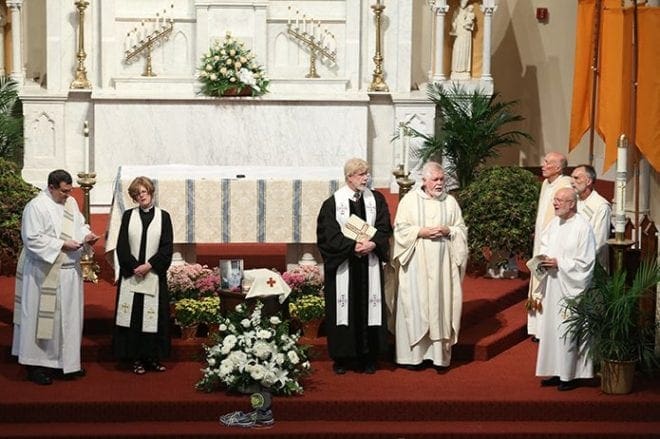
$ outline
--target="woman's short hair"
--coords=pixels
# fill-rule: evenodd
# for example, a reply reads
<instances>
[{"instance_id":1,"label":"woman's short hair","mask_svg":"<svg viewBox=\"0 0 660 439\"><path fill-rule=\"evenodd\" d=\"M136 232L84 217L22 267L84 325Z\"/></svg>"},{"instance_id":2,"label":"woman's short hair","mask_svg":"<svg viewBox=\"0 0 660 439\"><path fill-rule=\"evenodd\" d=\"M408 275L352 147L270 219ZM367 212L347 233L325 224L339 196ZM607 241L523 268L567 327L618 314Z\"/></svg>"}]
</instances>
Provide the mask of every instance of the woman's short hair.
<instances>
[{"instance_id":1,"label":"woman's short hair","mask_svg":"<svg viewBox=\"0 0 660 439\"><path fill-rule=\"evenodd\" d=\"M147 177L143 176L139 176L134 179L130 184L128 188L128 193L130 197L134 200L136 200L139 194L141 186L142 188L143 186L152 197L155 191L155 187L151 179Z\"/></svg>"},{"instance_id":2,"label":"woman's short hair","mask_svg":"<svg viewBox=\"0 0 660 439\"><path fill-rule=\"evenodd\" d=\"M344 174L345 178L360 173L369 171L369 164L365 160L358 158L352 158L347 161L344 166Z\"/></svg>"}]
</instances>

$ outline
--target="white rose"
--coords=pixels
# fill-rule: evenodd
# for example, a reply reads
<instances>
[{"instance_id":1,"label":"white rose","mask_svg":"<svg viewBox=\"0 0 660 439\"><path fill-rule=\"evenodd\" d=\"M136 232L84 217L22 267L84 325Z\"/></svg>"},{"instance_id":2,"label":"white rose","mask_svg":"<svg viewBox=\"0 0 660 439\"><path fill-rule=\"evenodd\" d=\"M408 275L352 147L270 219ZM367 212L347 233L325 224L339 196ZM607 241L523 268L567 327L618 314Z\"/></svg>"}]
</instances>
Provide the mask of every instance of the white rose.
<instances>
[{"instance_id":1,"label":"white rose","mask_svg":"<svg viewBox=\"0 0 660 439\"><path fill-rule=\"evenodd\" d=\"M236 78L234 77L232 77L228 80L230 80L230 82L236 82Z\"/></svg>"},{"instance_id":2,"label":"white rose","mask_svg":"<svg viewBox=\"0 0 660 439\"><path fill-rule=\"evenodd\" d=\"M300 360L296 352L292 350L290 351L288 351L287 356L292 364L298 364Z\"/></svg>"},{"instance_id":3,"label":"white rose","mask_svg":"<svg viewBox=\"0 0 660 439\"><path fill-rule=\"evenodd\" d=\"M228 65L232 65L233 62L231 58L229 58L226 60L226 64Z\"/></svg>"},{"instance_id":4,"label":"white rose","mask_svg":"<svg viewBox=\"0 0 660 439\"><path fill-rule=\"evenodd\" d=\"M281 321L279 317L277 316L274 316L270 317L270 323L274 325L281 323Z\"/></svg>"},{"instance_id":5,"label":"white rose","mask_svg":"<svg viewBox=\"0 0 660 439\"><path fill-rule=\"evenodd\" d=\"M244 64L247 62L247 58L245 56L241 56L240 58L240 62Z\"/></svg>"},{"instance_id":6,"label":"white rose","mask_svg":"<svg viewBox=\"0 0 660 439\"><path fill-rule=\"evenodd\" d=\"M208 365L212 367L213 366L216 364L216 360L213 358L209 358L207 361Z\"/></svg>"},{"instance_id":7,"label":"white rose","mask_svg":"<svg viewBox=\"0 0 660 439\"><path fill-rule=\"evenodd\" d=\"M220 60L220 56L216 55L213 57L213 60L217 62L218 61Z\"/></svg>"},{"instance_id":8,"label":"white rose","mask_svg":"<svg viewBox=\"0 0 660 439\"><path fill-rule=\"evenodd\" d=\"M220 52L221 55L224 56L226 55L226 52L223 48Z\"/></svg>"},{"instance_id":9,"label":"white rose","mask_svg":"<svg viewBox=\"0 0 660 439\"><path fill-rule=\"evenodd\" d=\"M249 328L251 324L250 320L248 319L244 319L239 323L245 328Z\"/></svg>"},{"instance_id":10,"label":"white rose","mask_svg":"<svg viewBox=\"0 0 660 439\"><path fill-rule=\"evenodd\" d=\"M209 78L211 78L209 79L213 81L217 80L217 75L215 73L211 73L213 74L210 74Z\"/></svg>"},{"instance_id":11,"label":"white rose","mask_svg":"<svg viewBox=\"0 0 660 439\"><path fill-rule=\"evenodd\" d=\"M240 70L242 66L243 65L239 62L236 62L234 65L234 66L236 70Z\"/></svg>"},{"instance_id":12,"label":"white rose","mask_svg":"<svg viewBox=\"0 0 660 439\"><path fill-rule=\"evenodd\" d=\"M225 331L227 330L227 327L224 323L219 325L219 330L224 332Z\"/></svg>"},{"instance_id":13,"label":"white rose","mask_svg":"<svg viewBox=\"0 0 660 439\"><path fill-rule=\"evenodd\" d=\"M210 71L213 70L213 66L210 64L206 64L205 69L206 71Z\"/></svg>"},{"instance_id":14,"label":"white rose","mask_svg":"<svg viewBox=\"0 0 660 439\"><path fill-rule=\"evenodd\" d=\"M272 334L269 330L262 329L258 331L256 335L259 339L267 339L271 338Z\"/></svg>"}]
</instances>

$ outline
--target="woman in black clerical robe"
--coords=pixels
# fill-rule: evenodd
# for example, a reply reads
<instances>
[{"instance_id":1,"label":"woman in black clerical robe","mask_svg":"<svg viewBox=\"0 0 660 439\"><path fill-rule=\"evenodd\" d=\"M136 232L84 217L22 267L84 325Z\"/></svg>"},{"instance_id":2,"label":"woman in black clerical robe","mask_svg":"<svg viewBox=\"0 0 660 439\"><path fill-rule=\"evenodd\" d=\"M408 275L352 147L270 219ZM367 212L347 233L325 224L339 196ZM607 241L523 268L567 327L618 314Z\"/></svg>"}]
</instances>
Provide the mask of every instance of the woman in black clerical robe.
<instances>
[{"instance_id":1,"label":"woman in black clerical robe","mask_svg":"<svg viewBox=\"0 0 660 439\"><path fill-rule=\"evenodd\" d=\"M133 373L141 375L149 371L163 372L167 369L160 361L169 356L171 344L169 329L169 296L167 286L167 271L171 263L173 250L173 232L170 214L154 205L155 186L148 177L138 177L133 180L128 189L128 193L139 206L124 212L121 223L116 249L119 266L119 272L113 341L114 354L120 361L130 363Z\"/></svg>"},{"instance_id":2,"label":"woman in black clerical robe","mask_svg":"<svg viewBox=\"0 0 660 439\"><path fill-rule=\"evenodd\" d=\"M329 355L334 360L333 369L336 374L344 374L348 367L355 366L360 372L375 373L377 360L387 349L384 283L382 264L389 259L389 239L392 233L389 211L384 196L376 191L371 191L366 187L369 176L367 162L360 159L350 159L345 166L346 185L323 203L317 219L317 244L324 260L324 290L326 306L325 322ZM373 204L375 208L373 228L377 229L375 235L369 240L376 244L371 253L378 258L380 281L380 325L371 327L368 323L369 291L369 279L368 256L355 253L356 241L344 236L337 218L342 207L337 204L348 206L347 216L353 214L367 221L366 209L368 204ZM336 277L338 268L348 260L348 325L337 325L337 286ZM348 193L348 202L344 201ZM372 201L364 200L369 197Z\"/></svg>"}]
</instances>

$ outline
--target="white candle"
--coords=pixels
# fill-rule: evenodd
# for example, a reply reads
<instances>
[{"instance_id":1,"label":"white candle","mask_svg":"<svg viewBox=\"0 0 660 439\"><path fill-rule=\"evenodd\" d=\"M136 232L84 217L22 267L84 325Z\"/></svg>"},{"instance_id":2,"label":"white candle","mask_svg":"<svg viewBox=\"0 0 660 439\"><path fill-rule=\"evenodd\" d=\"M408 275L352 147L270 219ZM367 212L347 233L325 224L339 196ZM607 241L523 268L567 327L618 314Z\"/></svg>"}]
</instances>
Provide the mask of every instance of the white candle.
<instances>
[{"instance_id":1,"label":"white candle","mask_svg":"<svg viewBox=\"0 0 660 439\"><path fill-rule=\"evenodd\" d=\"M287 24L290 28L291 22L291 11L292 9L290 5L288 7L288 15Z\"/></svg>"},{"instance_id":2,"label":"white candle","mask_svg":"<svg viewBox=\"0 0 660 439\"><path fill-rule=\"evenodd\" d=\"M403 160L403 168L404 176L407 176L409 172L409 156L408 158L409 152L409 136L405 135L404 134L403 143L404 147L403 149L404 153Z\"/></svg>"},{"instance_id":3,"label":"white candle","mask_svg":"<svg viewBox=\"0 0 660 439\"><path fill-rule=\"evenodd\" d=\"M84 154L83 158L84 164L84 173L89 173L89 134L88 121L86 120L85 119L83 132L84 136Z\"/></svg>"},{"instance_id":4,"label":"white candle","mask_svg":"<svg viewBox=\"0 0 660 439\"><path fill-rule=\"evenodd\" d=\"M627 174L627 140L623 134L619 139L617 151L617 161L615 187L615 201L616 205L615 220L615 233L624 233L626 220L625 211L626 186Z\"/></svg>"},{"instance_id":5,"label":"white candle","mask_svg":"<svg viewBox=\"0 0 660 439\"><path fill-rule=\"evenodd\" d=\"M307 21L306 16L307 15L303 14L302 21L302 32L304 35L307 31Z\"/></svg>"},{"instance_id":6,"label":"white candle","mask_svg":"<svg viewBox=\"0 0 660 439\"><path fill-rule=\"evenodd\" d=\"M296 10L295 26L296 30L296 32L299 28L299 10Z\"/></svg>"}]
</instances>

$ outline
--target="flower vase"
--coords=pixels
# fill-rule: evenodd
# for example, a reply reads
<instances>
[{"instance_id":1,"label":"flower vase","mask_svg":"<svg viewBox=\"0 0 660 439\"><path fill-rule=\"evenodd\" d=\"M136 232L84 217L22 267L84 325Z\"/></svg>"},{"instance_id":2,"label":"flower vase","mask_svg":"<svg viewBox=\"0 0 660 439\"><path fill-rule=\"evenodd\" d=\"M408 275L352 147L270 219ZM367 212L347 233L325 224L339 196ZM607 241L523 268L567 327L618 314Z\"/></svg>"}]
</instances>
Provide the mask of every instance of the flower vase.
<instances>
[{"instance_id":1,"label":"flower vase","mask_svg":"<svg viewBox=\"0 0 660 439\"><path fill-rule=\"evenodd\" d=\"M236 387L236 391L243 394L250 394L257 393L261 391L261 387L260 383L256 382L252 382L248 384L241 384Z\"/></svg>"},{"instance_id":2,"label":"flower vase","mask_svg":"<svg viewBox=\"0 0 660 439\"><path fill-rule=\"evenodd\" d=\"M251 96L252 94L251 87L247 86L246 87L240 88L236 87L225 90L222 94L222 96L238 97Z\"/></svg>"},{"instance_id":3,"label":"flower vase","mask_svg":"<svg viewBox=\"0 0 660 439\"><path fill-rule=\"evenodd\" d=\"M308 321L302 322L303 332L304 337L312 340L318 337L319 330L322 320L320 319L315 319Z\"/></svg>"},{"instance_id":4,"label":"flower vase","mask_svg":"<svg viewBox=\"0 0 660 439\"><path fill-rule=\"evenodd\" d=\"M198 324L193 324L191 325L185 326L181 326L181 329L182 339L186 340L190 340L195 338L197 333L198 328Z\"/></svg>"}]
</instances>

